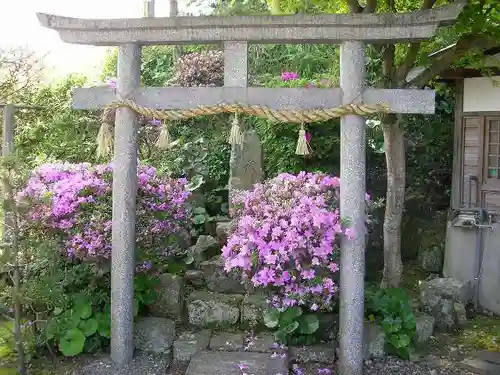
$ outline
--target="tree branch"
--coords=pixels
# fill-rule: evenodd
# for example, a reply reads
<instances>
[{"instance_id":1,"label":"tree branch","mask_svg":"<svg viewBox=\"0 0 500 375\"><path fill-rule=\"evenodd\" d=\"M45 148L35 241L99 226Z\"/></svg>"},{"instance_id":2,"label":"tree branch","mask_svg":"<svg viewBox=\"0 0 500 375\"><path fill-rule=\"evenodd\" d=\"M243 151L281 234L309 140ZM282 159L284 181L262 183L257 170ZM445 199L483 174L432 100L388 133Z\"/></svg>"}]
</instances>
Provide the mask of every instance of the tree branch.
<instances>
[{"instance_id":1,"label":"tree branch","mask_svg":"<svg viewBox=\"0 0 500 375\"><path fill-rule=\"evenodd\" d=\"M433 7L437 0L424 0L422 5L421 10L431 9Z\"/></svg>"},{"instance_id":2,"label":"tree branch","mask_svg":"<svg viewBox=\"0 0 500 375\"><path fill-rule=\"evenodd\" d=\"M385 77L386 82L384 82L385 87L393 87L394 79L395 65L394 67L395 59L395 44L385 45L382 56L383 60L383 73Z\"/></svg>"},{"instance_id":3,"label":"tree branch","mask_svg":"<svg viewBox=\"0 0 500 375\"><path fill-rule=\"evenodd\" d=\"M350 9L352 13L359 13L363 11L363 7L359 4L358 0L349 0L347 1Z\"/></svg>"},{"instance_id":4,"label":"tree branch","mask_svg":"<svg viewBox=\"0 0 500 375\"><path fill-rule=\"evenodd\" d=\"M410 43L404 62L398 67L396 74L395 81L396 85L400 88L404 87L406 78L408 74L414 65L421 47L422 42L417 42L413 43ZM436 2L436 0L424 0L420 10L426 10L432 8Z\"/></svg>"},{"instance_id":5,"label":"tree branch","mask_svg":"<svg viewBox=\"0 0 500 375\"><path fill-rule=\"evenodd\" d=\"M366 5L364 8L364 13L374 13L376 10L378 4L378 0L367 0Z\"/></svg>"},{"instance_id":6,"label":"tree branch","mask_svg":"<svg viewBox=\"0 0 500 375\"><path fill-rule=\"evenodd\" d=\"M410 82L405 85L408 86L412 86L421 87L425 85L435 77L448 68L458 59L464 56L477 46L481 46L482 51L498 46L498 41L493 39L488 39L483 37L473 36L468 36L459 40L454 48L444 52L441 57L435 59L427 69Z\"/></svg>"}]
</instances>

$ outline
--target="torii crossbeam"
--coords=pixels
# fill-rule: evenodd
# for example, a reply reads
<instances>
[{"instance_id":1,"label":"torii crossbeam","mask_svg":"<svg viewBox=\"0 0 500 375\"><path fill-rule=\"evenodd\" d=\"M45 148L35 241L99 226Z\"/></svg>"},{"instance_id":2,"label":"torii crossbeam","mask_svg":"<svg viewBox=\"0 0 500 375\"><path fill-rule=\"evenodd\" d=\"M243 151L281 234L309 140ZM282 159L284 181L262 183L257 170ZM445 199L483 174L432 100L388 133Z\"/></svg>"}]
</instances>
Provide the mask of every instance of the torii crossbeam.
<instances>
[{"instance_id":1,"label":"torii crossbeam","mask_svg":"<svg viewBox=\"0 0 500 375\"><path fill-rule=\"evenodd\" d=\"M41 24L57 31L62 40L70 43L113 46L119 46L117 92L106 88L76 89L74 95L75 108L85 109L101 108L118 99L132 99L142 106L160 109L182 109L205 105L236 102L266 106L277 109L306 109L332 107L354 103L386 102L393 113L434 114L434 92L430 90L389 90L365 88L365 43L394 43L423 40L432 37L439 26L451 24L463 8L459 3L431 10L410 13L386 14L202 17L88 20L38 14ZM340 206L342 218L349 218L357 237L343 240L341 249L340 306L340 370L342 375L362 375L363 360L364 290L365 256L365 183L366 173L365 140L365 120L363 116L349 115L341 119L341 176ZM134 269L137 132L136 114L130 108L119 108L116 115L113 184L112 273L112 326L111 353L113 361L119 365L126 365L133 357L133 279ZM272 89L247 87L247 43L341 43L340 68L340 89ZM140 87L141 45L176 44L211 44L223 41L225 52L225 72L224 87L210 88L154 88Z\"/></svg>"}]
</instances>

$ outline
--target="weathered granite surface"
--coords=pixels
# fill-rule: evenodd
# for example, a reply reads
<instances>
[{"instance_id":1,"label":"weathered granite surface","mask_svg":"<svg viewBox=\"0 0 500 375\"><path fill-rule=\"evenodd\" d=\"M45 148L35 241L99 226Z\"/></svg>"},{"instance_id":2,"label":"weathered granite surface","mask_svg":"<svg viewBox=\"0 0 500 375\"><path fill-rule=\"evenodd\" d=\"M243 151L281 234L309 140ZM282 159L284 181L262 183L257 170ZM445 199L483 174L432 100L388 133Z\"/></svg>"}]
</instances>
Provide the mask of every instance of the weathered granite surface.
<instances>
[{"instance_id":1,"label":"weathered granite surface","mask_svg":"<svg viewBox=\"0 0 500 375\"><path fill-rule=\"evenodd\" d=\"M194 262L196 267L199 267L200 263L204 261L208 260L217 255L220 254L220 246L216 239L209 235L202 235L198 237L196 244L191 247L190 250L191 255L194 257Z\"/></svg>"},{"instance_id":2,"label":"weathered granite surface","mask_svg":"<svg viewBox=\"0 0 500 375\"><path fill-rule=\"evenodd\" d=\"M428 302L432 304L432 298L439 297L452 300L454 302L459 302L466 306L472 299L472 288L470 282L462 282L452 278L436 278L429 281L422 282L420 285L421 295L421 300L424 305Z\"/></svg>"},{"instance_id":3,"label":"weathered granite surface","mask_svg":"<svg viewBox=\"0 0 500 375\"><path fill-rule=\"evenodd\" d=\"M448 23L456 19L464 4L453 4L440 7L433 12L426 11L407 13L375 15L369 14L332 14L317 16L299 14L282 17L258 16L200 17L177 17L173 20L168 18L120 19L106 19L100 20L63 17L41 13L36 14L42 26L57 30L61 39L69 43L110 46L133 42L143 45L185 43L197 44L202 43L212 44L219 41L246 41L272 43L282 43L286 40L290 43L331 43L331 41L362 40L373 42L387 43L397 41L402 42L414 39L427 39L434 35L439 25Z\"/></svg>"},{"instance_id":4,"label":"weathered granite surface","mask_svg":"<svg viewBox=\"0 0 500 375\"><path fill-rule=\"evenodd\" d=\"M159 88L145 87L137 89L138 95L136 99L137 104L147 107L161 109L195 108L199 106L213 106L222 103L245 103L249 105L265 106L274 109L285 109L294 108L304 110L322 108L334 108L342 105L342 93L340 89L312 88L270 88L250 87L246 88L232 87L171 87ZM391 89L382 89L366 88L362 96L362 102L368 105L387 103L392 113L414 113L433 114L435 110L435 94L433 90ZM95 87L91 88L75 88L73 92L73 100L77 109L96 109L101 108L116 99L115 90L105 87Z\"/></svg>"},{"instance_id":5,"label":"weathered granite surface","mask_svg":"<svg viewBox=\"0 0 500 375\"><path fill-rule=\"evenodd\" d=\"M278 348L275 338L273 333L267 332L262 332L255 336L248 337L245 342L245 349L246 351L266 353L276 352Z\"/></svg>"},{"instance_id":6,"label":"weathered granite surface","mask_svg":"<svg viewBox=\"0 0 500 375\"><path fill-rule=\"evenodd\" d=\"M219 243L220 246L224 246L227 242L228 236L231 229L232 223L229 221L221 221L216 224L216 231L217 239Z\"/></svg>"},{"instance_id":7,"label":"weathered granite surface","mask_svg":"<svg viewBox=\"0 0 500 375\"><path fill-rule=\"evenodd\" d=\"M242 294L246 292L245 286L241 280L241 276L234 274L228 275L224 270L223 261L220 256L216 256L200 264L200 268L204 275L207 287L211 291L221 293L240 293Z\"/></svg>"},{"instance_id":8,"label":"weathered granite surface","mask_svg":"<svg viewBox=\"0 0 500 375\"><path fill-rule=\"evenodd\" d=\"M268 305L266 301L266 296L259 294L253 294L251 295L246 295L242 301L241 310L241 323L250 327L256 327L263 323L263 315Z\"/></svg>"},{"instance_id":9,"label":"weathered granite surface","mask_svg":"<svg viewBox=\"0 0 500 375\"><path fill-rule=\"evenodd\" d=\"M184 298L183 291L184 283L181 276L166 273L159 276L160 283L156 289L157 293L157 298L155 302L147 307L152 316L156 317L171 318L178 322L182 320L184 313L183 309L184 305Z\"/></svg>"},{"instance_id":10,"label":"weathered granite surface","mask_svg":"<svg viewBox=\"0 0 500 375\"><path fill-rule=\"evenodd\" d=\"M385 353L386 336L382 329L377 324L369 322L365 322L364 331L364 355L365 359L384 357Z\"/></svg>"},{"instance_id":11,"label":"weathered granite surface","mask_svg":"<svg viewBox=\"0 0 500 375\"><path fill-rule=\"evenodd\" d=\"M435 322L435 318L433 316L426 314L418 314L416 317L416 340L418 344L422 344L426 342L432 335L434 331Z\"/></svg>"},{"instance_id":12,"label":"weathered granite surface","mask_svg":"<svg viewBox=\"0 0 500 375\"><path fill-rule=\"evenodd\" d=\"M243 132L243 142L241 146L235 146L232 151L230 163L229 193L231 198L232 191L244 191L249 190L257 183L261 182L264 176L263 169L263 154L262 145L260 137L256 131L252 129L249 129Z\"/></svg>"},{"instance_id":13,"label":"weathered granite surface","mask_svg":"<svg viewBox=\"0 0 500 375\"><path fill-rule=\"evenodd\" d=\"M313 362L325 364L334 364L335 360L335 351L337 346L335 342L311 346L299 346L290 348L290 355L292 359L299 363L304 363Z\"/></svg>"},{"instance_id":14,"label":"weathered granite surface","mask_svg":"<svg viewBox=\"0 0 500 375\"><path fill-rule=\"evenodd\" d=\"M440 248L436 246L423 250L419 255L421 265L422 269L428 272L437 273L441 273L443 265L444 255L444 251Z\"/></svg>"},{"instance_id":15,"label":"weathered granite surface","mask_svg":"<svg viewBox=\"0 0 500 375\"><path fill-rule=\"evenodd\" d=\"M240 312L240 306L243 296L241 295L233 295L202 291L195 291L188 298L187 306L189 323L194 326L203 327L224 326L233 325L239 320Z\"/></svg>"},{"instance_id":16,"label":"weathered granite surface","mask_svg":"<svg viewBox=\"0 0 500 375\"><path fill-rule=\"evenodd\" d=\"M429 281L422 282L420 286L420 298L422 309L425 313L433 316L436 320L436 328L440 330L448 330L453 329L458 325L462 325L466 323L465 307L472 299L472 290L470 282L463 282L450 278L436 278Z\"/></svg>"},{"instance_id":17,"label":"weathered granite surface","mask_svg":"<svg viewBox=\"0 0 500 375\"><path fill-rule=\"evenodd\" d=\"M184 278L187 282L196 287L201 287L205 284L204 275L202 271L198 270L187 270L184 275Z\"/></svg>"},{"instance_id":18,"label":"weathered granite surface","mask_svg":"<svg viewBox=\"0 0 500 375\"><path fill-rule=\"evenodd\" d=\"M207 330L201 330L203 331L191 332L184 332L174 341L173 346L173 354L174 360L182 362L189 361L193 355L200 351L206 350L209 345L211 335L211 331Z\"/></svg>"},{"instance_id":19,"label":"weathered granite surface","mask_svg":"<svg viewBox=\"0 0 500 375\"><path fill-rule=\"evenodd\" d=\"M136 323L134 329L134 345L136 349L151 353L169 353L176 335L175 330L175 322L169 319L156 317L141 317Z\"/></svg>"},{"instance_id":20,"label":"weathered granite surface","mask_svg":"<svg viewBox=\"0 0 500 375\"><path fill-rule=\"evenodd\" d=\"M211 337L210 344L210 349L220 351L235 351L242 350L244 346L245 335L242 333L222 332L215 334Z\"/></svg>"},{"instance_id":21,"label":"weathered granite surface","mask_svg":"<svg viewBox=\"0 0 500 375\"><path fill-rule=\"evenodd\" d=\"M268 353L242 352L198 352L192 359L187 370L186 375L233 375L241 373L244 371L249 374L258 375L265 375L288 374L288 360L279 356L272 358Z\"/></svg>"}]
</instances>

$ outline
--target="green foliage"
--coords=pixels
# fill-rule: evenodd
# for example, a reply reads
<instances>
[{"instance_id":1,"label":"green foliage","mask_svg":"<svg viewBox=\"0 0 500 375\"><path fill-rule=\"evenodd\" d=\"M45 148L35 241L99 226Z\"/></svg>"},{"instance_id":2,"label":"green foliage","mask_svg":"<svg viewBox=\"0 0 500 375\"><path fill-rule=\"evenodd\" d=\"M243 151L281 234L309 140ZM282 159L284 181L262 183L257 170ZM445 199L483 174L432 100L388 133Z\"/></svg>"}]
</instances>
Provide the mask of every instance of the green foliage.
<instances>
[{"instance_id":1,"label":"green foliage","mask_svg":"<svg viewBox=\"0 0 500 375\"><path fill-rule=\"evenodd\" d=\"M28 315L47 321L45 330L39 331L35 342L40 349L47 345L55 345L64 356L73 356L84 352L91 353L107 346L109 342L111 321L110 312L110 271L108 266L95 263L74 263L62 257L56 244L34 238L23 239L23 246L30 251L24 252L30 261L25 267L23 283L21 292L23 309ZM151 274L138 272L135 277L134 288L134 315L144 312L145 307L155 301L157 297L156 288L160 280ZM10 305L11 291L7 285L0 294L0 298L6 305Z\"/></svg>"},{"instance_id":2,"label":"green foliage","mask_svg":"<svg viewBox=\"0 0 500 375\"><path fill-rule=\"evenodd\" d=\"M135 275L134 288L134 315L136 316L143 310L145 306L149 305L155 302L158 297L156 289L159 284L159 279L148 274L144 273L139 273Z\"/></svg>"},{"instance_id":3,"label":"green foliage","mask_svg":"<svg viewBox=\"0 0 500 375\"><path fill-rule=\"evenodd\" d=\"M209 216L205 208L203 207L195 207L193 211L194 216L192 217L192 221L195 226L199 226L203 225L208 222L213 221L213 218Z\"/></svg>"},{"instance_id":4,"label":"green foliage","mask_svg":"<svg viewBox=\"0 0 500 375\"><path fill-rule=\"evenodd\" d=\"M111 322L111 312L109 296L109 284L101 286L102 297L97 298L93 295L89 295L86 291L74 294L65 294L70 302L61 306L56 304L52 311L45 332L47 343L54 343L64 356L72 357L83 352L94 352L106 346L109 342ZM158 296L154 288L158 285L159 279L140 273L135 276L134 291L134 317L146 306L154 302Z\"/></svg>"},{"instance_id":5,"label":"green foliage","mask_svg":"<svg viewBox=\"0 0 500 375\"><path fill-rule=\"evenodd\" d=\"M69 76L63 80L46 86L42 86L25 98L25 102L42 107L38 109L20 113L15 141L19 156L27 165L33 167L47 161L64 160L70 162L95 162L96 138L100 122L97 115L89 111L76 110L71 107L71 92L73 88L84 86L86 78L75 76Z\"/></svg>"},{"instance_id":6,"label":"green foliage","mask_svg":"<svg viewBox=\"0 0 500 375\"><path fill-rule=\"evenodd\" d=\"M381 290L374 292L366 291L366 310L370 320L376 320L386 334L387 344L389 351L403 358L408 359L414 348L416 332L416 319L411 307L407 293L404 289L396 288Z\"/></svg>"},{"instance_id":7,"label":"green foliage","mask_svg":"<svg viewBox=\"0 0 500 375\"><path fill-rule=\"evenodd\" d=\"M265 326L271 329L275 330L275 337L278 342L284 345L295 344L310 344L314 342L315 338L314 334L315 334L319 327L319 321L317 316L313 314L303 314L303 311L301 307L289 307L284 310L273 308L266 311L263 318Z\"/></svg>"},{"instance_id":8,"label":"green foliage","mask_svg":"<svg viewBox=\"0 0 500 375\"><path fill-rule=\"evenodd\" d=\"M98 334L99 322L96 318L102 319L101 315L96 315L94 311L96 307L88 297L82 294L72 295L70 305L65 308L56 306L53 311L53 316L49 321L46 328L46 338L48 342L55 342L61 353L65 356L74 356L83 352L84 350L87 338L92 336ZM103 337L109 337L109 333L103 330ZM110 322L110 314L105 318Z\"/></svg>"},{"instance_id":9,"label":"green foliage","mask_svg":"<svg viewBox=\"0 0 500 375\"><path fill-rule=\"evenodd\" d=\"M205 162L208 156L208 147L207 143L203 137L193 140L189 140L183 137L173 142L170 149L166 152L162 158L160 168L158 169L159 173L171 175L173 177L184 177L190 180L194 180L190 190L194 191L202 185L209 172L208 167Z\"/></svg>"}]
</instances>

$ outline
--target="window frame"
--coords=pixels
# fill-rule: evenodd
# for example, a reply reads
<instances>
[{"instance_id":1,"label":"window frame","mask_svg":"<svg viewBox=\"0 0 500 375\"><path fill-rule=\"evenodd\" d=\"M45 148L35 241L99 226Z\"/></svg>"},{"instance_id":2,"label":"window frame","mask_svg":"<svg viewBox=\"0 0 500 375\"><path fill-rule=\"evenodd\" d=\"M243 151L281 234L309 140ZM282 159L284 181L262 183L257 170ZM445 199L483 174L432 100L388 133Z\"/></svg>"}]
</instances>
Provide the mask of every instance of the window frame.
<instances>
[{"instance_id":1,"label":"window frame","mask_svg":"<svg viewBox=\"0 0 500 375\"><path fill-rule=\"evenodd\" d=\"M500 191L500 115L485 115L483 123L484 131L482 132L483 136L481 140L483 150L481 164L482 176L481 191ZM499 159L497 163L497 177L493 178L488 175L489 167L489 162L490 132L490 126L492 121L499 121L499 129L497 145L497 150Z\"/></svg>"}]
</instances>

